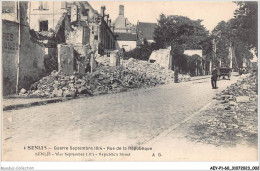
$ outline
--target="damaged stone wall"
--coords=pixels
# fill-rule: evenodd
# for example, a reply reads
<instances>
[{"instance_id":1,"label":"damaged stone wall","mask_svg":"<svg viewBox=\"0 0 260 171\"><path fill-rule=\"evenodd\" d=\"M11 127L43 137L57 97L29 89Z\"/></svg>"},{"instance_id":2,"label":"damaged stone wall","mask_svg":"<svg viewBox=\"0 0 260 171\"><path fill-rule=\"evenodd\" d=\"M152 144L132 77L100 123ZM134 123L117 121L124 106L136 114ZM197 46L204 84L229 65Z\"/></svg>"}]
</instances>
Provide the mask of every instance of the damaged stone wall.
<instances>
[{"instance_id":1,"label":"damaged stone wall","mask_svg":"<svg viewBox=\"0 0 260 171\"><path fill-rule=\"evenodd\" d=\"M40 79L45 75L44 57L45 55L45 47L42 45L35 43L30 40L29 27L21 27L21 37L22 43L21 41L20 60L20 76L21 84L19 85L19 89L24 88L28 90L31 84Z\"/></svg>"},{"instance_id":2,"label":"damaged stone wall","mask_svg":"<svg viewBox=\"0 0 260 171\"><path fill-rule=\"evenodd\" d=\"M3 95L7 95L10 94L15 93L16 86L17 72L17 66L18 60L17 62L18 56L18 46L19 48L18 41L18 26L17 24L13 22L9 22L5 20L2 20L2 44L3 42L2 51L2 62L3 82Z\"/></svg>"},{"instance_id":3,"label":"damaged stone wall","mask_svg":"<svg viewBox=\"0 0 260 171\"><path fill-rule=\"evenodd\" d=\"M58 68L59 72L62 72L68 75L73 75L74 71L74 51L72 46L70 45L62 45L60 44L56 47L58 47Z\"/></svg>"},{"instance_id":4,"label":"damaged stone wall","mask_svg":"<svg viewBox=\"0 0 260 171\"><path fill-rule=\"evenodd\" d=\"M85 72L86 66L90 61L90 57L91 47L88 45L75 45L73 46L74 50L74 56L76 64L74 69L75 69L76 72L80 74L84 74Z\"/></svg>"},{"instance_id":5,"label":"damaged stone wall","mask_svg":"<svg viewBox=\"0 0 260 171\"><path fill-rule=\"evenodd\" d=\"M86 71L87 65L89 65L90 61L91 53L91 49L89 45L65 45L59 44L58 47L58 70L68 75L72 75L75 73L84 74Z\"/></svg>"},{"instance_id":6,"label":"damaged stone wall","mask_svg":"<svg viewBox=\"0 0 260 171\"><path fill-rule=\"evenodd\" d=\"M44 72L44 61L43 63L45 53L44 48L38 44L31 41L29 31L29 27L25 25L21 25L21 44L20 53L18 48L19 38L19 27L18 23L9 21L3 20L2 28L2 36L3 44L2 57L3 67L2 65L3 71L3 95L15 94L16 85L18 60L18 53L20 54L19 85L19 89L24 88L29 89L31 83L35 82L41 78Z\"/></svg>"},{"instance_id":7,"label":"damaged stone wall","mask_svg":"<svg viewBox=\"0 0 260 171\"><path fill-rule=\"evenodd\" d=\"M154 63L152 62L157 63L160 65L160 66L165 68L170 69L172 68L172 59L170 54L171 48L170 46L169 48L165 49L161 49L153 51L148 61Z\"/></svg>"},{"instance_id":8,"label":"damaged stone wall","mask_svg":"<svg viewBox=\"0 0 260 171\"><path fill-rule=\"evenodd\" d=\"M90 39L90 29L87 27L75 27L73 31L71 31L66 39L66 43L69 44L85 44L89 43Z\"/></svg>"}]
</instances>

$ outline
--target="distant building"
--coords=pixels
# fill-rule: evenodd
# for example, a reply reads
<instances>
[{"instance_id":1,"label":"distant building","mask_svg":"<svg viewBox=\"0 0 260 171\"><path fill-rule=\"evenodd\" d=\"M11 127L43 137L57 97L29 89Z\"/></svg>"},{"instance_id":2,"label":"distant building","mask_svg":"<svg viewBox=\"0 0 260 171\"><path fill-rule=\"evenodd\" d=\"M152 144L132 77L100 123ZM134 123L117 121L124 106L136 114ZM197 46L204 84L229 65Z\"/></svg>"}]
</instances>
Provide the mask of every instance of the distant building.
<instances>
[{"instance_id":1,"label":"distant building","mask_svg":"<svg viewBox=\"0 0 260 171\"><path fill-rule=\"evenodd\" d=\"M115 33L116 39L116 49L124 48L126 50L124 51L129 51L135 48L136 48L136 44L137 36L136 34L128 33Z\"/></svg>"},{"instance_id":2,"label":"distant building","mask_svg":"<svg viewBox=\"0 0 260 171\"><path fill-rule=\"evenodd\" d=\"M128 19L124 17L124 7L125 6L121 5L119 7L119 14L118 16L113 23L115 37L116 39L116 49L124 48L126 50L124 51L129 51L135 48L136 48L137 35L136 34L136 26L130 23Z\"/></svg>"},{"instance_id":3,"label":"distant building","mask_svg":"<svg viewBox=\"0 0 260 171\"><path fill-rule=\"evenodd\" d=\"M153 39L154 33L154 31L157 24L155 23L139 22L138 22L136 27L137 37L138 41L137 39L137 45L143 44L144 43L144 39L145 39L150 43L154 42L154 37Z\"/></svg>"},{"instance_id":4,"label":"distant building","mask_svg":"<svg viewBox=\"0 0 260 171\"><path fill-rule=\"evenodd\" d=\"M136 33L136 26L130 23L128 19L126 17L125 19L124 12L124 7L125 6L121 5L119 7L119 14L118 16L113 23L114 28L114 32L117 33Z\"/></svg>"}]
</instances>

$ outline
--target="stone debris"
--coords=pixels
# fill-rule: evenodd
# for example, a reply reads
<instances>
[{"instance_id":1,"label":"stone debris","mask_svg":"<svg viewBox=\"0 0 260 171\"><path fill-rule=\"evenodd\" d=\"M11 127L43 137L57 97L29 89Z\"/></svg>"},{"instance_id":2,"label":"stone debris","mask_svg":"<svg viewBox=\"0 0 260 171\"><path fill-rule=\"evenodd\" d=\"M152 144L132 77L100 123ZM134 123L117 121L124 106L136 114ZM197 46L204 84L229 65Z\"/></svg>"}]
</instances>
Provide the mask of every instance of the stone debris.
<instances>
[{"instance_id":1,"label":"stone debris","mask_svg":"<svg viewBox=\"0 0 260 171\"><path fill-rule=\"evenodd\" d=\"M162 67L157 63L150 63L146 61L139 60L132 58L131 58L127 60L122 60L120 64L123 67L127 69L147 76L148 77L153 78L157 80L159 80L159 84L165 84L169 83L174 82L174 71L171 70L164 67ZM99 56L101 57L96 58L97 62L105 66L109 66L110 60L110 59L111 58ZM180 82L190 81L190 76L188 75L179 74L179 76L178 77Z\"/></svg>"},{"instance_id":2,"label":"stone debris","mask_svg":"<svg viewBox=\"0 0 260 171\"><path fill-rule=\"evenodd\" d=\"M105 66L109 66L110 64L110 57L102 56L98 55L95 60L100 64Z\"/></svg>"},{"instance_id":3,"label":"stone debris","mask_svg":"<svg viewBox=\"0 0 260 171\"><path fill-rule=\"evenodd\" d=\"M110 67L107 58L103 57L99 57L97 61L100 63L98 67L95 72L82 75L67 76L67 75L61 72L53 71L50 75L43 78L37 82L31 85L30 90L26 94L32 97L76 97L81 94L81 95L90 96L95 95L121 92L133 89L142 88L146 88L155 86L160 84L164 84L173 82L174 78L174 72L170 70L162 68L158 65L149 63L145 61L140 61L133 59L128 60L124 60L120 66L114 67ZM181 75L179 77L180 81L187 81L191 78L189 76Z\"/></svg>"},{"instance_id":4,"label":"stone debris","mask_svg":"<svg viewBox=\"0 0 260 171\"><path fill-rule=\"evenodd\" d=\"M26 92L26 91L23 87L20 91L20 94L25 94Z\"/></svg>"},{"instance_id":5,"label":"stone debris","mask_svg":"<svg viewBox=\"0 0 260 171\"><path fill-rule=\"evenodd\" d=\"M225 90L215 96L216 101L210 108L204 111L199 121L192 126L189 133L188 138L197 142L201 142L211 144L218 146L223 145L231 146L244 142L256 145L257 143L258 126L257 125L258 120L257 111L257 101L256 82L257 76L253 73L243 77L234 84L233 84Z\"/></svg>"}]
</instances>

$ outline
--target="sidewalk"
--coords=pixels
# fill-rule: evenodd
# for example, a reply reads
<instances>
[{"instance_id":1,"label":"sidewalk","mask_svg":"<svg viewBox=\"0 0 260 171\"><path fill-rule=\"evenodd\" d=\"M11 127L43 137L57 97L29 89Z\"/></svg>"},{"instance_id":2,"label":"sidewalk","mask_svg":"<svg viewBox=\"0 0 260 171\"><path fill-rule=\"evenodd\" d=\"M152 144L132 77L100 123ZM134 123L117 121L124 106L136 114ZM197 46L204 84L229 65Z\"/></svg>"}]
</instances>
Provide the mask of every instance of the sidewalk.
<instances>
[{"instance_id":1,"label":"sidewalk","mask_svg":"<svg viewBox=\"0 0 260 171\"><path fill-rule=\"evenodd\" d=\"M71 98L66 97L54 98L35 98L17 97L9 97L11 98L6 98L2 100L3 111L10 110L12 110L22 108L26 108L34 106L45 105L50 103L54 103L67 101L73 99Z\"/></svg>"}]
</instances>

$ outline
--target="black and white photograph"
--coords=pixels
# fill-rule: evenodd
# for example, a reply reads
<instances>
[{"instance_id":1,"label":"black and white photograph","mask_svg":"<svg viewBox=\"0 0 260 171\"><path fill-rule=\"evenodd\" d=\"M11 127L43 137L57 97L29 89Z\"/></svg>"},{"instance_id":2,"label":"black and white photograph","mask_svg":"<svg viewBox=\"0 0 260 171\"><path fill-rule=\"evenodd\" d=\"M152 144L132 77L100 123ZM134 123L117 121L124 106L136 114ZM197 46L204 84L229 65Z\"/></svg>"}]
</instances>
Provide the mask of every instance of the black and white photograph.
<instances>
[{"instance_id":1,"label":"black and white photograph","mask_svg":"<svg viewBox=\"0 0 260 171\"><path fill-rule=\"evenodd\" d=\"M1 93L2 102L1 119L1 161L6 162L113 162L185 162L218 162L233 162L237 161L252 162L258 161L258 1L57 1L1 1ZM259 170L258 165L246 169ZM231 166L225 169L242 169Z\"/></svg>"}]
</instances>

